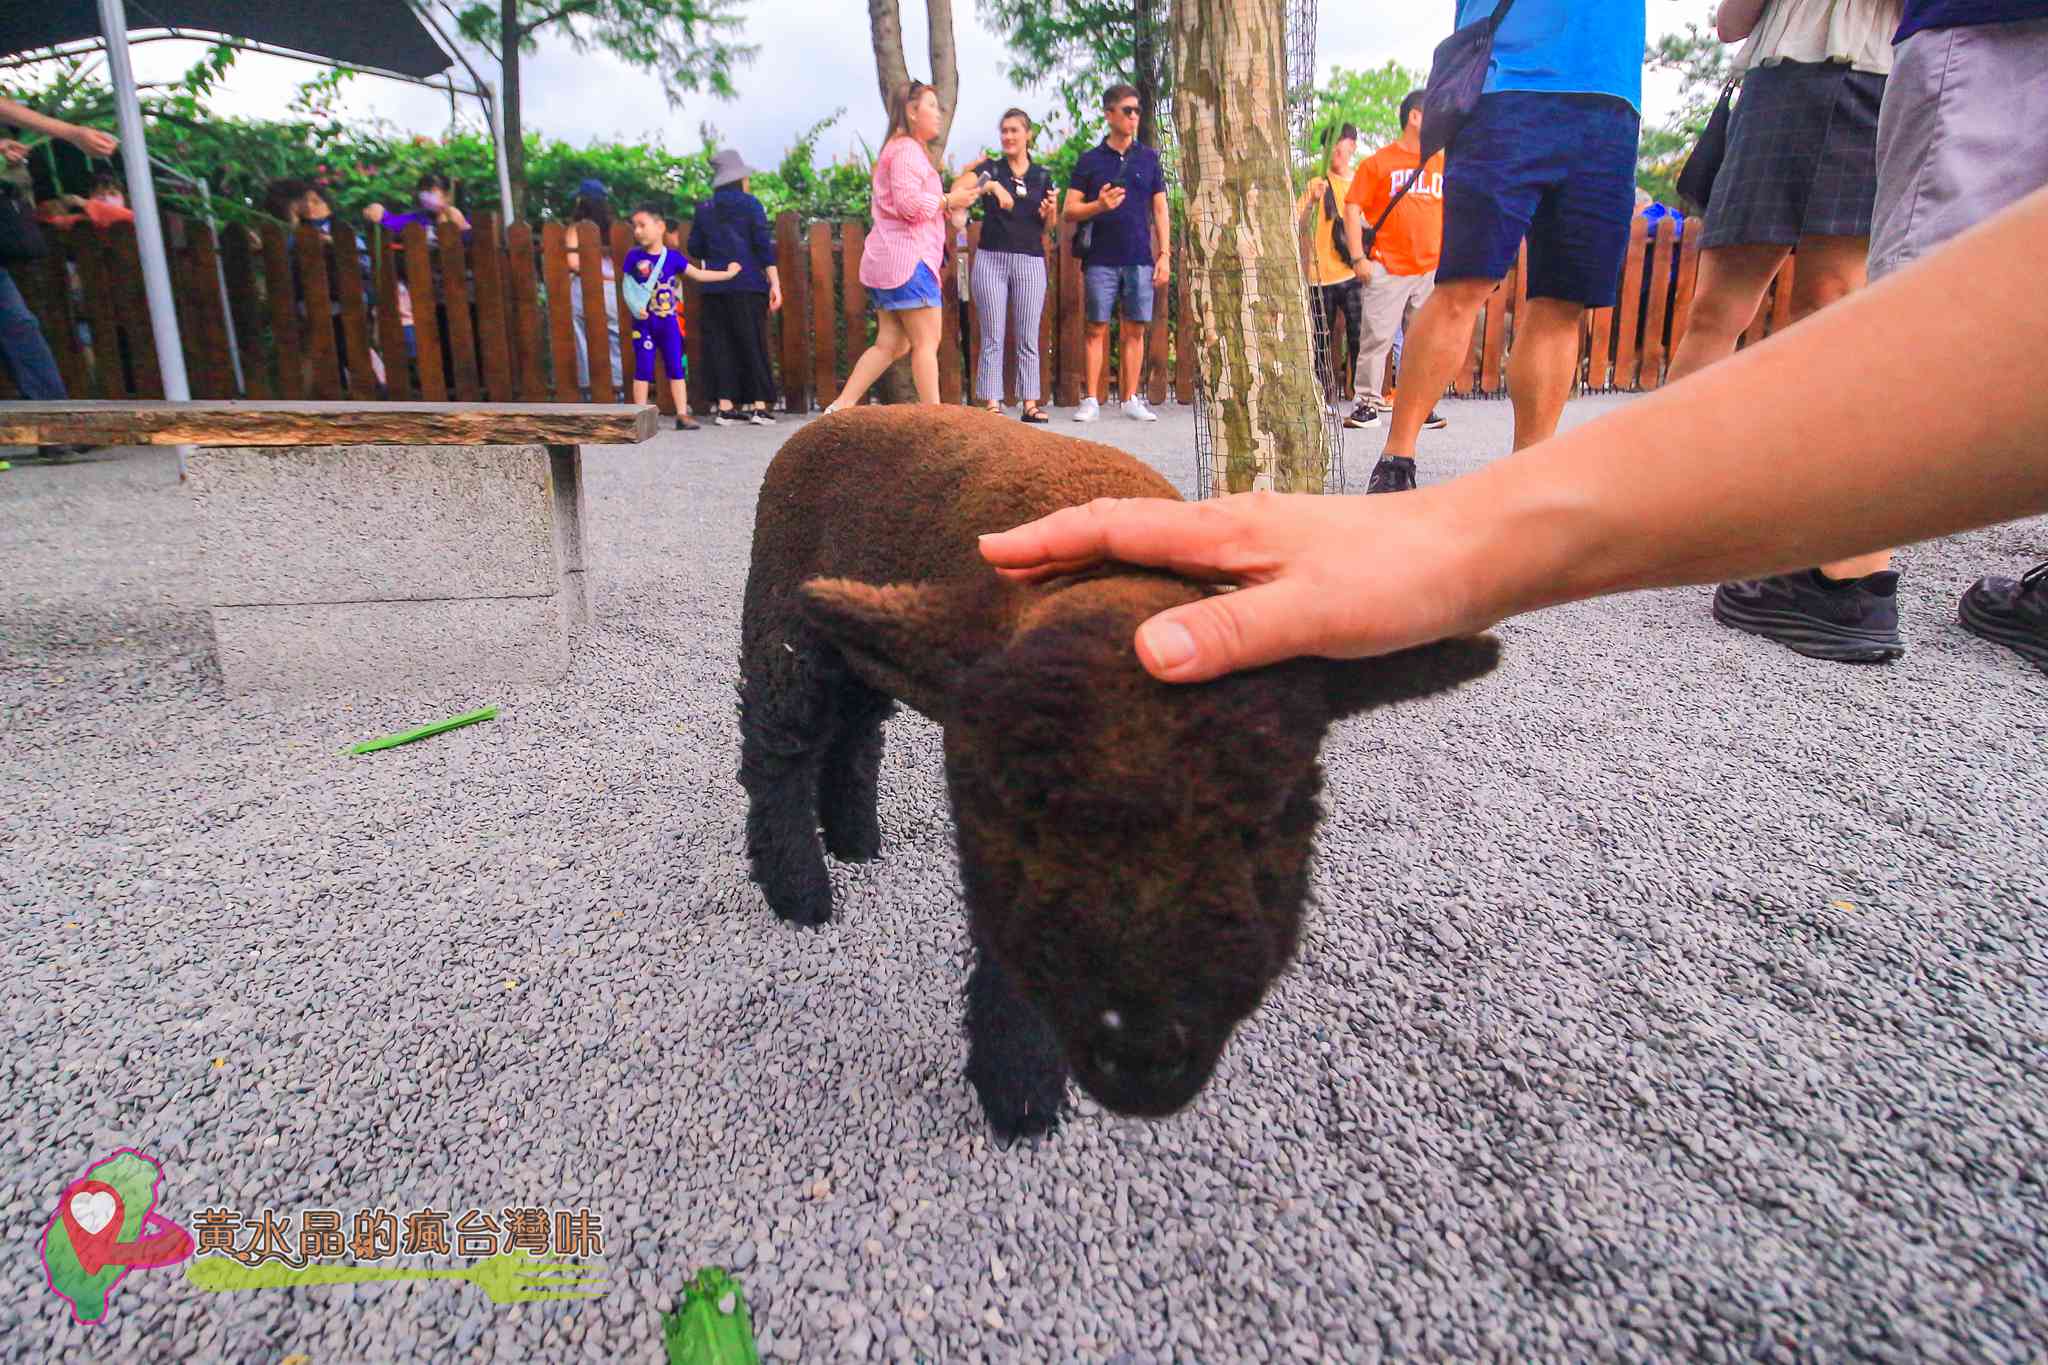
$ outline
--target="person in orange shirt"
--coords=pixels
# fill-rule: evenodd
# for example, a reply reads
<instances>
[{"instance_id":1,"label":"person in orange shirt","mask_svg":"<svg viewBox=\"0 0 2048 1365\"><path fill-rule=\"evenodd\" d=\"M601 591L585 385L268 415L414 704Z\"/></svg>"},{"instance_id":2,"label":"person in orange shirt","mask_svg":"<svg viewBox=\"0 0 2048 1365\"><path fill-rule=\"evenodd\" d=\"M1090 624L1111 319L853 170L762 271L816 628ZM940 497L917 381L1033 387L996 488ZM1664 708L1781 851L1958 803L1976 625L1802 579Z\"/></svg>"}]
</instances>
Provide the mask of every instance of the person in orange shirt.
<instances>
[{"instance_id":1,"label":"person in orange shirt","mask_svg":"<svg viewBox=\"0 0 2048 1365\"><path fill-rule=\"evenodd\" d=\"M59 212L39 214L43 221L57 227L69 228L83 221L90 221L93 226L101 229L123 222L132 223L135 219L134 211L126 206L125 195L118 181L109 175L102 174L93 181L89 198L82 198L76 195L61 196L54 204L78 210L72 213Z\"/></svg>"},{"instance_id":2,"label":"person in orange shirt","mask_svg":"<svg viewBox=\"0 0 2048 1365\"><path fill-rule=\"evenodd\" d=\"M1422 166L1420 138L1423 92L1415 89L1402 100L1399 116L1402 130L1398 139L1375 152L1359 168L1348 191L1344 210L1354 272L1361 285L1361 333L1355 377L1359 401L1345 421L1346 428L1364 428L1378 424L1386 361L1398 331L1412 321L1433 291L1442 242L1444 157L1439 153ZM1409 180L1416 181L1366 249L1365 232L1385 211L1393 195ZM1438 430L1448 423L1433 409L1424 426Z\"/></svg>"}]
</instances>

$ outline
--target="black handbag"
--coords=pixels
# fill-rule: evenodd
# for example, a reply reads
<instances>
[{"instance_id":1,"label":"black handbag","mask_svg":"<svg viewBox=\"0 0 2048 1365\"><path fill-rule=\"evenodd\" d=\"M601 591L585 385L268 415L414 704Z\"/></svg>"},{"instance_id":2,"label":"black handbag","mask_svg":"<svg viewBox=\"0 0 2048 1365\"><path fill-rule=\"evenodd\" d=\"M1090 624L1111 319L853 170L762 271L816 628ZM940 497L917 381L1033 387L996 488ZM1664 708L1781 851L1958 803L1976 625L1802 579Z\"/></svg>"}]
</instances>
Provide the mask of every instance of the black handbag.
<instances>
[{"instance_id":1,"label":"black handbag","mask_svg":"<svg viewBox=\"0 0 2048 1365\"><path fill-rule=\"evenodd\" d=\"M1696 214L1706 210L1713 186L1726 155L1734 85L1731 80L1724 88L1718 102L1674 184L1677 194L1691 205Z\"/></svg>"},{"instance_id":2,"label":"black handbag","mask_svg":"<svg viewBox=\"0 0 2048 1365\"><path fill-rule=\"evenodd\" d=\"M1340 210L1332 187L1325 178L1323 211L1329 227L1335 253L1339 260L1347 266L1353 264L1344 218Z\"/></svg>"},{"instance_id":3,"label":"black handbag","mask_svg":"<svg viewBox=\"0 0 2048 1365\"><path fill-rule=\"evenodd\" d=\"M8 266L44 258L48 253L48 244L40 226L25 206L17 191L12 186L0 187L0 266Z\"/></svg>"},{"instance_id":4,"label":"black handbag","mask_svg":"<svg viewBox=\"0 0 2048 1365\"><path fill-rule=\"evenodd\" d=\"M1455 31L1435 48L1422 106L1421 151L1418 173L1396 192L1365 235L1364 244L1369 257L1380 228L1421 176L1421 171L1436 153L1448 149L1478 106L1491 62L1494 36L1510 10L1514 0L1500 0L1489 16Z\"/></svg>"}]
</instances>

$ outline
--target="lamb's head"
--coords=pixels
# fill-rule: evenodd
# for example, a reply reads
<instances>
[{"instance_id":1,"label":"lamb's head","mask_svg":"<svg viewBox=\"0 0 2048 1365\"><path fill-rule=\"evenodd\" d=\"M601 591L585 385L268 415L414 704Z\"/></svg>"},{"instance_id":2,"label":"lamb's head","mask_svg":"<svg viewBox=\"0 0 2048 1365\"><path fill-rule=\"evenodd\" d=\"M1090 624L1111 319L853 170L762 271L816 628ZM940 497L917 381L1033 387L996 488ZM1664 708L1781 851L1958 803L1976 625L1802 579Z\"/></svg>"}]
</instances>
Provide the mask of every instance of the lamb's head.
<instances>
[{"instance_id":1,"label":"lamb's head","mask_svg":"<svg viewBox=\"0 0 2048 1365\"><path fill-rule=\"evenodd\" d=\"M1142 669L1131 640L1148 615L1197 598L1203 589L1180 580L1128 572L1071 586L992 626L986 590L813 583L805 590L811 614L866 678L943 722L949 786L973 931L1050 1022L1082 1087L1111 1110L1160 1117L1188 1103L1211 1075L1231 1034L1293 957L1302 921L1322 778L1317 753L1330 722L1358 710L1436 692L1492 669L1498 650L1492 639L1462 640L1365 662L1300 660L1194 686L1161 684Z\"/></svg>"}]
</instances>

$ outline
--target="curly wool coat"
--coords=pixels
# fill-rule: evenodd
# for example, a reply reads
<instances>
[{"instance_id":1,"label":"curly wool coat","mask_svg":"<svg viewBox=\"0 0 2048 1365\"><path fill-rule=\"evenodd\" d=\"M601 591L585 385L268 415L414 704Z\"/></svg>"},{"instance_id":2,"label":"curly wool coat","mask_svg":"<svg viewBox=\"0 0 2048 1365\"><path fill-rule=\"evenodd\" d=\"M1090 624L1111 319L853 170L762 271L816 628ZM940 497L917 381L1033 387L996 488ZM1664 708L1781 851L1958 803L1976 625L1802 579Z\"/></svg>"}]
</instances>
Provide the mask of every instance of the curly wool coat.
<instances>
[{"instance_id":1,"label":"curly wool coat","mask_svg":"<svg viewBox=\"0 0 2048 1365\"><path fill-rule=\"evenodd\" d=\"M1361 709L1433 693L1492 669L1498 647L1487 637L1352 664L1304 659L1192 687L1161 684L1142 669L1131 641L1142 620L1211 590L1178 577L1116 564L1038 585L1004 581L979 556L976 538L1097 497L1178 497L1161 475L1113 448L1038 431L978 410L911 406L858 408L811 422L771 463L760 494L742 629L742 767L751 871L778 916L811 926L831 917L825 854L853 862L878 857L877 778L885 720L899 699L940 724L976 963L967 986L968 1075L1001 1135L1043 1133L1059 1120L1069 1073L1110 1109L1161 1116L1189 1102L1213 1071L1230 1036L1293 956L1303 915L1321 782L1318 749L1331 721Z\"/></svg>"}]
</instances>

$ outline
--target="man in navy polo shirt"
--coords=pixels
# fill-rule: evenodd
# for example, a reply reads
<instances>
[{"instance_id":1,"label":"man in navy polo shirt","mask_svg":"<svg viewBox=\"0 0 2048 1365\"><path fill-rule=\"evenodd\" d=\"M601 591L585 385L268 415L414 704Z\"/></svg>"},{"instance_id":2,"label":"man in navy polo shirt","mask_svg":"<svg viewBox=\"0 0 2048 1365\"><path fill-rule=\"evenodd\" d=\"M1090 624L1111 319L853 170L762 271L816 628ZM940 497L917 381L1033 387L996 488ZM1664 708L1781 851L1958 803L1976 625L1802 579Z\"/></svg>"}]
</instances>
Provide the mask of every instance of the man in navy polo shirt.
<instances>
[{"instance_id":1,"label":"man in navy polo shirt","mask_svg":"<svg viewBox=\"0 0 2048 1365\"><path fill-rule=\"evenodd\" d=\"M1073 420L1085 422L1097 420L1103 388L1110 318L1120 310L1122 321L1122 408L1127 417L1144 421L1158 420L1137 392L1157 290L1169 282L1168 207L1162 164L1156 151L1136 141L1141 105L1136 89L1119 83L1104 95L1109 130L1105 140L1079 157L1065 196L1064 214L1093 236L1083 258L1086 329L1087 390Z\"/></svg>"},{"instance_id":2,"label":"man in navy polo shirt","mask_svg":"<svg viewBox=\"0 0 2048 1365\"><path fill-rule=\"evenodd\" d=\"M1517 0L1496 34L1488 77L1476 111L1446 152L1443 243L1435 290L1409 329L1388 440L1368 486L1373 494L1414 488L1416 440L1424 422L1470 344L1477 315L1528 239L1528 307L1518 321L1510 373L1517 450L1553 435L1576 375L1581 317L1587 309L1614 305L1633 214L1646 17L1644 0ZM1491 15L1496 0L1457 0L1455 22L1462 27Z\"/></svg>"}]
</instances>

